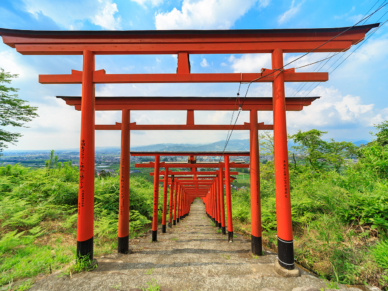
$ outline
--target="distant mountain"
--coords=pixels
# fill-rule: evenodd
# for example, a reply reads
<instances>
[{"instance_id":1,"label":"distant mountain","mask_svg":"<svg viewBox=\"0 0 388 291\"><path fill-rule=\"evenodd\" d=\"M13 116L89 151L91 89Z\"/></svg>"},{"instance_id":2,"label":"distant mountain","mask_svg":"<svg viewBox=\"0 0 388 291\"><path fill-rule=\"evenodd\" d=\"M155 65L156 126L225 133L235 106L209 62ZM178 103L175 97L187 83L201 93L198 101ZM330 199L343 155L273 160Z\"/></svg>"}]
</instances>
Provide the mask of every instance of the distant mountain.
<instances>
[{"instance_id":1,"label":"distant mountain","mask_svg":"<svg viewBox=\"0 0 388 291\"><path fill-rule=\"evenodd\" d=\"M363 140L357 140L359 141L354 141L353 144L359 147L360 146L363 144L365 145L371 141Z\"/></svg>"},{"instance_id":2,"label":"distant mountain","mask_svg":"<svg viewBox=\"0 0 388 291\"><path fill-rule=\"evenodd\" d=\"M213 143L207 144L159 144L143 146L131 147L131 151L190 151L194 152L205 151L223 151L225 144L225 140ZM249 140L248 139L244 140L230 140L227 146L226 151L249 151Z\"/></svg>"},{"instance_id":3,"label":"distant mountain","mask_svg":"<svg viewBox=\"0 0 388 291\"><path fill-rule=\"evenodd\" d=\"M131 151L188 151L192 152L209 151L223 151L225 144L225 139L217 142L206 144L183 144L165 143L142 146L131 147ZM249 141L247 138L242 140L230 140L226 149L226 151L249 151ZM3 154L6 155L14 154L19 156L31 154L45 154L51 152L48 150L5 150ZM101 154L120 154L120 147L96 147L96 153ZM66 150L54 150L58 154L63 153L79 155L79 149L68 149ZM363 140L359 140L352 143L359 147L362 144L366 144L371 141ZM288 145L290 147L295 145L291 140Z\"/></svg>"}]
</instances>

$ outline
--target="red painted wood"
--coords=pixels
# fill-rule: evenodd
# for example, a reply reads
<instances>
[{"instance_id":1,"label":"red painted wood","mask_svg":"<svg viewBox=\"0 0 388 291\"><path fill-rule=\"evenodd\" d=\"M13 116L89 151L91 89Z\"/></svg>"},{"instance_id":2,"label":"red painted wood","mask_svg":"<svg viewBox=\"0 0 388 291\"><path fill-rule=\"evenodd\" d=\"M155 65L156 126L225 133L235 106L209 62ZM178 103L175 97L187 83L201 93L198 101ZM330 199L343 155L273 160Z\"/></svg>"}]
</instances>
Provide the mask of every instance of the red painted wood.
<instances>
[{"instance_id":1,"label":"red painted wood","mask_svg":"<svg viewBox=\"0 0 388 291\"><path fill-rule=\"evenodd\" d=\"M80 146L79 181L78 213L77 228L77 241L82 242L93 238L94 218L94 184L95 146L95 135L94 126L95 122L94 99L94 86L92 82L92 76L94 69L94 54L90 51L85 51L83 54L83 71L85 72L82 77L82 90L81 131Z\"/></svg>"},{"instance_id":2,"label":"red painted wood","mask_svg":"<svg viewBox=\"0 0 388 291\"><path fill-rule=\"evenodd\" d=\"M130 166L130 134L129 130L130 116L130 111L126 109L122 111L122 126L123 130L121 132L121 148L120 171L120 185L119 208L118 237L122 238L129 235L129 200Z\"/></svg>"},{"instance_id":3,"label":"red painted wood","mask_svg":"<svg viewBox=\"0 0 388 291\"><path fill-rule=\"evenodd\" d=\"M293 237L292 230L291 205L290 196L289 180L288 157L287 134L286 120L284 78L281 73L273 84L273 100L274 104L273 109L275 121L274 126L274 138L275 154L274 158L275 174L276 202L277 228L277 234L280 239L288 241L292 241ZM283 66L283 53L282 49L275 49L272 55L272 62L273 68L279 68Z\"/></svg>"},{"instance_id":4,"label":"red painted wood","mask_svg":"<svg viewBox=\"0 0 388 291\"><path fill-rule=\"evenodd\" d=\"M153 205L153 214L152 229L153 231L157 231L158 219L158 206L159 186L159 177L160 176L156 175L154 177L154 186ZM155 156L154 170L155 172L159 172L160 164L160 158L159 156Z\"/></svg>"},{"instance_id":5,"label":"red painted wood","mask_svg":"<svg viewBox=\"0 0 388 291\"><path fill-rule=\"evenodd\" d=\"M250 161L250 174L251 196L251 234L257 237L261 237L261 215L260 192L260 169L259 154L258 133L257 122L257 111L253 109L250 113L250 121L251 125L250 138L250 154L251 152Z\"/></svg>"},{"instance_id":6,"label":"red painted wood","mask_svg":"<svg viewBox=\"0 0 388 291\"><path fill-rule=\"evenodd\" d=\"M226 195L227 209L228 229L228 232L233 232L233 225L232 210L231 191L231 186L230 179L228 179L230 176L229 157L227 155L225 158L225 173L226 177L225 182Z\"/></svg>"},{"instance_id":7,"label":"red painted wood","mask_svg":"<svg viewBox=\"0 0 388 291\"><path fill-rule=\"evenodd\" d=\"M271 73L271 70L268 70L263 73L202 73L180 74L105 74L100 71L94 73L93 82L97 84L124 83L230 83L249 82L256 80L255 82L273 82L277 73ZM285 82L324 82L328 80L328 72L299 72L297 73L289 71L284 74ZM82 76L78 74L73 74L69 75L39 75L39 82L43 84L80 84L82 81Z\"/></svg>"}]
</instances>

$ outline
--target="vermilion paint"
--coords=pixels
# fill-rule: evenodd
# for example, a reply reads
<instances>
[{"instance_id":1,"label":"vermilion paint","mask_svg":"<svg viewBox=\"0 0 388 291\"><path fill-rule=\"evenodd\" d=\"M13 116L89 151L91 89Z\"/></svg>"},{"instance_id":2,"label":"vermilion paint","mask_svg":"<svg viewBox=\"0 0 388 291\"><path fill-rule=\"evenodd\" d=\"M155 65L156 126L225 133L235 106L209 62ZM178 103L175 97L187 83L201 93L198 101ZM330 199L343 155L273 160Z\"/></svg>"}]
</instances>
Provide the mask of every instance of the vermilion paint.
<instances>
[{"instance_id":1,"label":"vermilion paint","mask_svg":"<svg viewBox=\"0 0 388 291\"><path fill-rule=\"evenodd\" d=\"M232 210L231 191L230 175L229 160L229 156L224 156L225 162L225 181L227 209L228 229L228 233L232 234L232 235L229 236L229 241L233 241L233 226Z\"/></svg>"},{"instance_id":2,"label":"vermilion paint","mask_svg":"<svg viewBox=\"0 0 388 291\"><path fill-rule=\"evenodd\" d=\"M120 171L120 185L119 208L119 220L118 224L119 252L124 253L128 252L128 247L127 238L129 234L129 198L130 168L130 134L129 130L130 116L130 112L127 108L122 111L122 119L121 142L121 148Z\"/></svg>"},{"instance_id":3,"label":"vermilion paint","mask_svg":"<svg viewBox=\"0 0 388 291\"><path fill-rule=\"evenodd\" d=\"M82 86L81 130L80 147L79 182L78 210L77 233L77 241L82 244L82 242L88 241L93 239L94 218L94 183L95 145L95 134L94 127L95 121L94 98L94 85L92 79L94 68L94 54L90 51L83 51L83 65ZM91 249L86 249L78 244L77 251L77 255L88 255L93 258L93 243L91 240Z\"/></svg>"},{"instance_id":4,"label":"vermilion paint","mask_svg":"<svg viewBox=\"0 0 388 291\"><path fill-rule=\"evenodd\" d=\"M153 236L152 240L157 242L157 235L158 215L158 206L159 186L159 175L155 175L154 178L154 186L153 205L153 212L152 231ZM156 173L160 172L159 171L160 158L159 156L155 156L154 171Z\"/></svg>"}]
</instances>

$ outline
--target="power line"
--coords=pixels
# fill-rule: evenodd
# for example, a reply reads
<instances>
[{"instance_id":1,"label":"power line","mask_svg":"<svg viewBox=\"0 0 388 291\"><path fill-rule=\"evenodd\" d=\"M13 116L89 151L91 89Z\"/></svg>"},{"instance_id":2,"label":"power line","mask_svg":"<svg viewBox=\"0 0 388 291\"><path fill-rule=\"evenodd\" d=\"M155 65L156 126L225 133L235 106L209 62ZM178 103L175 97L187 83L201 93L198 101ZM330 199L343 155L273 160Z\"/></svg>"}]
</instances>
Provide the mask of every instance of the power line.
<instances>
[{"instance_id":1,"label":"power line","mask_svg":"<svg viewBox=\"0 0 388 291\"><path fill-rule=\"evenodd\" d=\"M241 104L239 104L239 111L236 117L236 119L232 127L230 134L227 138L224 148L223 153L224 153L227 146L229 142L239 117L242 110L242 106L244 105L248 92L252 83L273 74L278 71L281 71L277 74L279 75L282 71L283 72L285 67L293 63L302 58L315 51L324 45L343 34L363 21L368 19L388 4L388 3L383 4L372 13L365 17L364 17L359 21L355 24L353 26L349 27L337 35L310 51L288 63L280 68L274 70L270 73L263 76L263 75L249 82L244 98ZM318 85L320 84L319 82Z\"/></svg>"},{"instance_id":2,"label":"power line","mask_svg":"<svg viewBox=\"0 0 388 291\"><path fill-rule=\"evenodd\" d=\"M309 64L295 68L296 69L306 67L312 65L312 64L321 62L327 59L328 60L324 63L327 64L330 60L330 59L347 50L351 48L351 46L348 47L340 52L338 52L329 57L310 64ZM299 86L296 90L297 92L293 95L296 96L307 84L305 81L303 86ZM345 54L343 54L332 64L331 65L329 69L342 58L343 58ZM380 0L378 0L368 11L364 16L365 19L365 17L376 5ZM387 0L385 0L378 8L376 11L376 12L382 8ZM384 15L377 20L378 23L380 20L387 12ZM313 87L313 84L309 86L309 88ZM365 23L367 19L363 22ZM323 67L322 65L321 69ZM319 82L318 86L320 84Z\"/></svg>"},{"instance_id":3,"label":"power line","mask_svg":"<svg viewBox=\"0 0 388 291\"><path fill-rule=\"evenodd\" d=\"M360 45L355 48L351 53L330 72L328 73L331 74L344 62L356 51L364 44L374 33L386 23L388 22L388 18L387 20L383 22L380 26L369 35L369 37L362 41ZM308 92L305 96L306 97L322 83L320 81L313 89ZM384 14L384 15L388 13L388 11ZM335 64L334 62L333 66Z\"/></svg>"}]
</instances>

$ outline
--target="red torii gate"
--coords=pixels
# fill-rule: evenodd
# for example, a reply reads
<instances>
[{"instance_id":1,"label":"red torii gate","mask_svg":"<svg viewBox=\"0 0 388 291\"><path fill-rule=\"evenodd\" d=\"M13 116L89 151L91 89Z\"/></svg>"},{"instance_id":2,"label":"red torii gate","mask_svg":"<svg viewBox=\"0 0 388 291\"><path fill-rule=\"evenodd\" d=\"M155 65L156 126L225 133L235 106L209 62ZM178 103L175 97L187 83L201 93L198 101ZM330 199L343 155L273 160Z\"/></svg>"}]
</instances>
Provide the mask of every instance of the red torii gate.
<instances>
[{"instance_id":1,"label":"red torii gate","mask_svg":"<svg viewBox=\"0 0 388 291\"><path fill-rule=\"evenodd\" d=\"M203 181L203 185L207 181L209 181L208 177L215 177L215 178L219 176L220 171L207 171L195 172L197 171L191 172L178 172L166 171L169 178L168 185L171 185L170 195L169 212L169 221L168 225L171 227L176 224L175 211L174 214L174 218L172 218L173 211L172 206L174 202L173 193L174 195L174 189L178 184L182 184L189 183L182 180L174 181L174 178L182 179L187 177L191 178L195 177L199 178L203 178L207 179ZM191 195L197 197L206 197L207 193L203 193L198 191L199 190L197 187L195 193L187 193L188 197ZM158 176L166 176L165 171L160 171ZM230 175L237 175L239 172L230 172ZM223 234L226 234L225 227L221 230ZM150 175L152 176L155 174L151 171ZM214 183L214 179L212 179L210 184ZM236 178L231 177L231 180L234 180ZM192 179L187 181L193 181ZM221 224L218 226L221 227Z\"/></svg>"},{"instance_id":2,"label":"red torii gate","mask_svg":"<svg viewBox=\"0 0 388 291\"><path fill-rule=\"evenodd\" d=\"M93 259L94 181L94 149L95 145L94 132L94 115L95 107L94 84L115 83L179 83L240 82L273 82L273 101L275 157L275 177L277 208L278 260L281 267L288 269L294 269L292 230L287 151L284 82L322 82L328 80L328 73L297 73L292 69L283 70L283 53L320 52L341 52L362 40L367 32L380 24L371 24L360 26L342 28L253 30L189 30L167 31L39 31L0 29L0 33L4 43L14 48L23 55L83 55L83 72L74 71L69 75L40 75L39 82L46 84L82 84L80 166L79 196L77 238L77 256L89 255ZM106 74L104 70L95 71L94 57L101 54L178 54L177 74ZM189 54L243 54L246 53L272 53L272 69L267 69L264 73L194 74L190 72ZM260 198L258 174L259 169L258 150L258 142L257 109L251 109L251 174L254 173L251 183L251 201L252 215L258 218L253 221L260 221ZM261 230L258 225L252 222L252 252L261 256Z\"/></svg>"},{"instance_id":3,"label":"red torii gate","mask_svg":"<svg viewBox=\"0 0 388 291\"><path fill-rule=\"evenodd\" d=\"M229 156L249 156L249 152L199 152L195 153L183 152L131 152L131 156L155 156L155 162L139 164L135 164L135 167L142 168L154 168L154 205L153 219L152 240L157 241L158 201L159 177L156 173L160 173L159 169L164 166L164 181L163 204L162 227L162 232L166 233L166 216L167 194L167 188L169 173L169 168L191 168L191 174L192 172L195 180L186 180L185 183L181 180L176 181L182 188L184 194L189 192L195 196L198 192L198 184L206 185L207 189L201 189L204 194L208 193L212 185L216 182L217 187L217 217L212 216L215 220L216 225L221 229L223 234L226 234L225 223L225 219L223 187L223 169L225 166L225 179L228 219L228 232L229 240L233 240L232 212L231 205L230 174L230 168L248 168L249 164L237 163L229 163ZM200 181L198 178L202 173L197 171L198 168L219 168L218 176L214 181L206 179ZM189 156L188 163L169 163L165 162L161 165L160 160L160 156ZM200 163L196 162L195 156L224 156L225 162L209 163L210 162ZM195 184L196 187L192 188L184 187L184 183L191 185ZM182 217L178 216L177 222ZM170 206L172 196L170 194ZM184 174L187 172L179 172ZM171 176L173 180L174 175ZM184 209L189 210L189 208ZM188 212L183 215L188 214Z\"/></svg>"},{"instance_id":4,"label":"red torii gate","mask_svg":"<svg viewBox=\"0 0 388 291\"><path fill-rule=\"evenodd\" d=\"M250 153L229 152L223 153L212 152L192 153L187 153L181 152L177 153L165 152L131 152L131 155L136 156L155 156L155 163L152 162L140 164L135 164L135 167L140 168L154 168L154 173L160 173L159 169L163 167L165 168L164 179L165 186L163 194L163 205L162 228L162 232L166 232L166 220L165 220L167 200L167 195L166 186L168 182L168 168L191 168L191 172L201 173L196 171L199 168L219 168L219 173L221 173L216 180L218 185L217 200L218 209L217 213L219 217L216 218L216 226L220 227L225 235L225 220L224 201L221 197L221 190L223 193L223 179L222 175L224 166L225 168L225 173L229 174L229 168L248 168L249 164L235 163L229 163L229 156L246 156ZM157 241L158 206L159 192L159 175L154 175L154 206L152 230L152 241ZM209 163L196 163L193 155L204 156L225 156L225 162ZM185 155L189 156L189 163L174 163L160 162L160 156L170 156ZM226 178L226 195L228 203L228 224L231 220L232 214L230 195L230 180ZM183 217L187 215L189 209L185 206L183 215L178 215L177 222ZM182 206L182 191L189 190L184 187L181 187L180 203L177 203ZM231 221L229 231L229 237L233 237L233 229ZM185 181L191 184L199 180ZM207 193L209 189L204 189L204 193ZM178 179L177 184L182 184ZM193 191L194 195L197 191ZM210 183L211 185L215 183Z\"/></svg>"},{"instance_id":5,"label":"red torii gate","mask_svg":"<svg viewBox=\"0 0 388 291\"><path fill-rule=\"evenodd\" d=\"M110 125L95 125L95 130L121 130L122 148L121 167L122 176L120 189L124 189L120 193L129 193L125 190L129 188L129 179L125 173L129 172L129 130L226 130L232 127L229 125L223 125L195 124L194 119L194 110L234 110L236 105L236 98L224 97L114 97L95 97L95 110L122 110L122 120L127 122ZM160 110L162 109L183 110L187 111L187 117L186 124L180 125L139 125L135 122L129 123L130 110ZM250 122L242 125L235 125L233 130L245 130L249 129L251 133L255 131L258 140L257 130L272 130L274 126L261 123L257 123L257 111L268 111L272 110L272 98L264 97L260 98L248 98L244 104L244 109L250 112ZM252 246L251 249L254 254L258 255L262 255L260 203L251 203ZM120 212L119 219L119 227L118 248L119 252L124 253L128 253L128 234L127 215ZM304 106L308 106L319 97L296 98L285 97L285 110L290 111L298 111L302 110ZM57 96L66 101L67 105L74 106L76 110L81 110L81 97L67 96ZM258 191L255 197L260 198L259 173L259 167L251 177L251 184L254 191ZM258 150L258 141L252 140L252 144L257 150L250 152L251 160L259 161ZM126 205L128 198L124 197L120 194L120 204ZM219 225L225 234L225 227L224 223L221 227L221 216L219 221L215 220L216 225ZM219 155L219 153L196 153L196 155ZM170 152L169 155L183 155L178 152L172 153ZM251 167L259 166L259 162L251 164ZM154 228L156 241L156 235L157 225L155 224ZM166 230L165 223L161 227ZM121 219L125 222L120 223Z\"/></svg>"}]
</instances>

